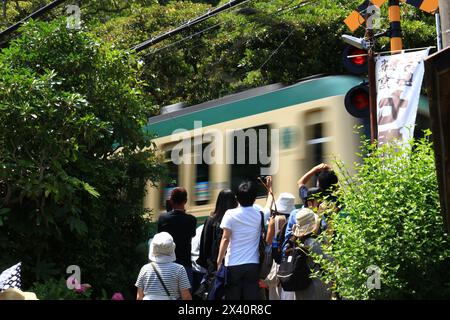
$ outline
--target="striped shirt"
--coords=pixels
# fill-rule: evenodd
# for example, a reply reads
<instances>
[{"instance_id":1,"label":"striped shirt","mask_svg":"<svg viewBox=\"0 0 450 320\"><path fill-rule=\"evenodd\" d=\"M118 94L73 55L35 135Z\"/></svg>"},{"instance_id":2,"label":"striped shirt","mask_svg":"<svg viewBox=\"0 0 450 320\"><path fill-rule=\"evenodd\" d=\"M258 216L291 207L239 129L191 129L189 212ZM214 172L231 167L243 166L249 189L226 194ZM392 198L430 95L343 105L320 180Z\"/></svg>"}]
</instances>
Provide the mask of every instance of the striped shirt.
<instances>
[{"instance_id":1,"label":"striped shirt","mask_svg":"<svg viewBox=\"0 0 450 320\"><path fill-rule=\"evenodd\" d=\"M154 265L158 270L164 283L168 290L172 299L179 299L181 296L181 290L191 288L190 283L186 271L182 265L172 262L167 263L154 263ZM171 298L169 298L151 264L150 263L143 266L140 271L135 285L137 288L141 288L144 292L144 296L152 296L153 299L157 299L155 296L162 300Z\"/></svg>"}]
</instances>

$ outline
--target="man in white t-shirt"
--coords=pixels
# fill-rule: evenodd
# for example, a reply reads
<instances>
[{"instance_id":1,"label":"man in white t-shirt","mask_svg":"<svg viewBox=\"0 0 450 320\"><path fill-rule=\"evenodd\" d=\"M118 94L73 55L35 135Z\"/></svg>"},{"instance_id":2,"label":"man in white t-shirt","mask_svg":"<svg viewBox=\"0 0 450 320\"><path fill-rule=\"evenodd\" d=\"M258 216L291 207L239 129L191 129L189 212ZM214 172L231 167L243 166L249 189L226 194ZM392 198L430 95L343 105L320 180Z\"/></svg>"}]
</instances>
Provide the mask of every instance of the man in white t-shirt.
<instances>
[{"instance_id":1,"label":"man in white t-shirt","mask_svg":"<svg viewBox=\"0 0 450 320\"><path fill-rule=\"evenodd\" d=\"M217 264L219 268L225 257L225 265L229 271L229 276L225 295L227 300L256 300L260 298L259 287L258 283L259 279L259 242L261 231L261 214L253 205L257 196L255 183L247 181L240 184L237 194L237 199L240 204L238 208L227 210L222 220L220 227L224 230L220 246Z\"/></svg>"}]
</instances>

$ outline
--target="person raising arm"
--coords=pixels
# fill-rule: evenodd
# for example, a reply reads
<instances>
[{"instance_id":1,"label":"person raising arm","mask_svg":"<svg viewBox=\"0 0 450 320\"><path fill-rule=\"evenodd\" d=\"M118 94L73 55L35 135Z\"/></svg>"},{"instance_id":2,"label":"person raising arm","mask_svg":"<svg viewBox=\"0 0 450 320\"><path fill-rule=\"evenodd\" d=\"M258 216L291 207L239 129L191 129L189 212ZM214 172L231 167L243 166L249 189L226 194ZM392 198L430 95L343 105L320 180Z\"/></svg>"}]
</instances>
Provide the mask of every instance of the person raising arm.
<instances>
[{"instance_id":1,"label":"person raising arm","mask_svg":"<svg viewBox=\"0 0 450 320\"><path fill-rule=\"evenodd\" d=\"M322 171L326 170L330 170L331 168L328 164L322 163L311 169L300 178L297 182L297 183L299 190L299 194L300 198L303 202L304 205L306 205L306 201L308 194L308 189L306 185L315 174L319 174ZM323 187L319 185L318 185L318 187Z\"/></svg>"}]
</instances>

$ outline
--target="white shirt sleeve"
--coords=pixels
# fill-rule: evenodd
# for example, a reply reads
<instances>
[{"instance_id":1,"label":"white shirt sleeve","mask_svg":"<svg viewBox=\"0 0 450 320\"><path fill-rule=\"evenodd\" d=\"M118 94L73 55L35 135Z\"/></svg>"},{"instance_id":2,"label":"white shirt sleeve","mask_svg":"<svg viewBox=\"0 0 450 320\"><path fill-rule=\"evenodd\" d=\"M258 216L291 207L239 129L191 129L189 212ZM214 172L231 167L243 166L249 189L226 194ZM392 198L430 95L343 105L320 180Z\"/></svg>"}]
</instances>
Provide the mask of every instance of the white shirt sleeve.
<instances>
[{"instance_id":1,"label":"white shirt sleeve","mask_svg":"<svg viewBox=\"0 0 450 320\"><path fill-rule=\"evenodd\" d=\"M222 221L220 227L221 228L223 229L226 228L231 230L232 228L232 217L229 211L227 210L224 215L222 219Z\"/></svg>"}]
</instances>

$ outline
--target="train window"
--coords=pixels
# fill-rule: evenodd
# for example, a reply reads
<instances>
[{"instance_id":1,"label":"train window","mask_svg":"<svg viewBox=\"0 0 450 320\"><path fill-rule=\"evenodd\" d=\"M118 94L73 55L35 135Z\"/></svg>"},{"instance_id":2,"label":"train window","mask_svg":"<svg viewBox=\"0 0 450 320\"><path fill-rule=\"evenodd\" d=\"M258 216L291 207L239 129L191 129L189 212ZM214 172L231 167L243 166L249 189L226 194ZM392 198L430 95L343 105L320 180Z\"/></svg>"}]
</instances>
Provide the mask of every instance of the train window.
<instances>
[{"instance_id":1,"label":"train window","mask_svg":"<svg viewBox=\"0 0 450 320\"><path fill-rule=\"evenodd\" d=\"M160 200L161 198L160 207L168 209L168 206L167 206L171 191L179 185L179 166L171 161L167 161L165 164L168 171L168 175L161 183L161 193ZM166 152L166 156L169 155L166 159L170 159L170 151Z\"/></svg>"},{"instance_id":2,"label":"train window","mask_svg":"<svg viewBox=\"0 0 450 320\"><path fill-rule=\"evenodd\" d=\"M323 122L323 112L319 111L315 111L306 115L305 137L306 141L306 166L305 170L308 170L314 166L321 163L326 161L325 156L326 156L327 144L331 139L331 137L328 137L326 132L327 124L326 122Z\"/></svg>"},{"instance_id":3,"label":"train window","mask_svg":"<svg viewBox=\"0 0 450 320\"><path fill-rule=\"evenodd\" d=\"M315 123L317 124L310 125L306 127L306 131L308 150L307 154L313 165L322 163L324 158L323 137L323 123Z\"/></svg>"},{"instance_id":4,"label":"train window","mask_svg":"<svg viewBox=\"0 0 450 320\"><path fill-rule=\"evenodd\" d=\"M210 184L209 165L205 163L203 157L201 157L201 163L195 164L196 175L195 180L195 201L196 205L203 205L208 203L210 199L210 193L209 189ZM207 145L209 144L202 144L202 155Z\"/></svg>"},{"instance_id":5,"label":"train window","mask_svg":"<svg viewBox=\"0 0 450 320\"><path fill-rule=\"evenodd\" d=\"M248 128L234 132L231 139L234 157L231 166L231 189L236 192L239 185L243 180L251 180L257 184L257 197L265 197L267 193L264 187L257 178L261 175L261 167L270 167L270 163L265 165L261 160L262 156L270 156L271 152L270 147L270 128L268 124L256 127ZM267 136L266 143L267 141L266 150L260 150L260 140L263 135ZM252 147L256 145L256 149ZM245 147L243 143L245 140Z\"/></svg>"}]
</instances>

